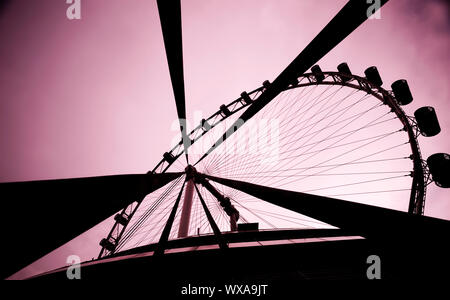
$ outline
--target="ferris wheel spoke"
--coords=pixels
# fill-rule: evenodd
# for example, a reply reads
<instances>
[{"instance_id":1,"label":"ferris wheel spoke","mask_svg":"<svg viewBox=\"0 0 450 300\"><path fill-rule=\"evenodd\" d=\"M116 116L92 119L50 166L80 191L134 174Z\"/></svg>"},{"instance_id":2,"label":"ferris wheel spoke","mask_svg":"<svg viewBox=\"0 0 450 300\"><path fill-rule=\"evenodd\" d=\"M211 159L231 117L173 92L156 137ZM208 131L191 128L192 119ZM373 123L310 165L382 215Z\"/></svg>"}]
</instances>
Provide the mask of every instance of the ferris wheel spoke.
<instances>
[{"instance_id":1,"label":"ferris wheel spoke","mask_svg":"<svg viewBox=\"0 0 450 300\"><path fill-rule=\"evenodd\" d=\"M356 128L343 133L337 134L338 131L342 131L343 128L351 122L348 122L343 126L326 137L314 142L307 144L305 142L294 148L281 151L280 153L275 153L271 156L277 156L282 155L282 158L277 158L279 162L284 161L292 165L294 160L306 155L309 155L307 159L302 158L302 163L314 156L328 150L345 147L346 146L359 143L364 141L368 141L370 142L350 151L360 150L362 146L366 146L385 138L398 132L397 130L390 132L367 137L367 135L359 139L354 139L350 142L344 143L338 143L354 134L367 129L373 126L385 123L386 121L393 120L393 118L386 120L381 120L388 114L383 114L379 117L377 117ZM319 144L329 140L335 139L338 137L343 137L323 148L305 153L304 151L297 153L293 150L298 150L305 147L310 146L309 149L311 149ZM241 172L234 172L238 177L242 171L242 167L251 166L253 170L261 164L248 158L247 162L242 163L230 162L235 166L232 168L237 169L241 168ZM332 159L335 159L349 153L349 150L343 153L323 161L319 164L314 165L311 167L317 167ZM351 119L352 122L363 116L368 110L367 110L362 113L356 114ZM264 168L258 168L257 173L264 173L268 166ZM270 173L276 177L277 171L272 168L272 172ZM283 164L278 164L278 168L283 171ZM244 170L244 173L251 174L250 172ZM280 140L283 140L285 135L282 135ZM265 155L265 159L272 155ZM372 109L378 107L377 103ZM284 142L283 146L287 144ZM241 161L242 159L237 160Z\"/></svg>"},{"instance_id":2,"label":"ferris wheel spoke","mask_svg":"<svg viewBox=\"0 0 450 300\"><path fill-rule=\"evenodd\" d=\"M323 139L307 145L307 141L310 140L326 129L332 128L331 121L328 126L323 126L319 129L311 133L302 132L300 136L294 140L288 139L287 141L284 140L290 136L297 136L299 131L300 133L303 128L297 129L292 133L281 134L277 142L285 146L290 145L287 149L283 149L283 151L274 153L270 155L265 155L264 158L267 159L273 157L277 157L286 153L291 153L291 157L282 157L286 159L299 156L293 150L298 150L307 146L311 146L311 148L323 142L342 136L345 136L340 141L355 133L381 123L375 123L375 119L364 126L356 129L351 130L348 132L340 134L335 133L341 130L349 124L362 117L366 113L380 106L377 104L370 109L354 115L350 118L344 118L348 122ZM244 167L246 165L255 167L259 165L258 163L251 160L243 163ZM295 140L297 142L309 136L308 140L293 148L292 147ZM241 135L240 139L231 141L238 144L249 137ZM259 145L253 144L247 151L248 155ZM265 146L270 148L275 143L276 142L271 142ZM320 149L315 153L319 153L325 149ZM230 163L239 164L241 163L236 161ZM363 99L367 96L364 96L360 99ZM244 157L245 153L240 155ZM301 155L305 155L305 153L301 153ZM379 119L382 119L383 114ZM326 148L330 150L330 147Z\"/></svg>"},{"instance_id":3,"label":"ferris wheel spoke","mask_svg":"<svg viewBox=\"0 0 450 300\"><path fill-rule=\"evenodd\" d=\"M288 112L289 114L288 117L280 122L280 129L292 123L293 116L300 115L298 122L295 123L300 124L304 115L299 113L300 108L289 112L287 108L292 108L292 103L290 102L297 100L303 93L304 89L297 96L289 90L289 94L287 100L284 93L279 96L283 96L283 99L279 102L283 105L280 105L281 109L276 107L272 110L263 110L260 119L265 119L270 120L275 118L283 112ZM307 105L305 110L310 110L314 105L324 101L335 95L337 91L329 94L321 99L321 98L327 91L331 89L331 86L329 86L317 95L310 99L311 93L315 88L310 89L303 100L310 103L308 107ZM223 153L218 155L214 155L213 161L217 164L226 163L226 154ZM245 140L249 138L245 135L232 136L232 138L237 146L245 142ZM252 146L246 151L250 153L256 145L250 145ZM252 126L248 122L245 126ZM246 158L242 154L242 159ZM291 126L290 129L291 129L295 126ZM266 146L270 146L270 142L269 144Z\"/></svg>"},{"instance_id":4,"label":"ferris wheel spoke","mask_svg":"<svg viewBox=\"0 0 450 300\"><path fill-rule=\"evenodd\" d=\"M160 223L163 217L167 215L165 212L170 209L172 203L171 198L172 193L182 180L185 180L183 175L176 180L166 189L158 196L157 196L155 201L146 201L149 199L144 199L143 202L151 202L145 206L137 207L144 212L139 215L134 216L135 221L127 227L122 230L122 235L117 236L118 242L115 252L117 252L121 250L128 245L131 240L134 240L136 246L145 240L145 236L138 241L135 242L137 233L143 234L142 228L145 227L152 228L152 230L147 230L148 232L147 237L155 227L154 225ZM152 217L156 220L149 224L147 220ZM162 211L158 214L157 213L158 211ZM164 207L164 202L166 204Z\"/></svg>"}]
</instances>

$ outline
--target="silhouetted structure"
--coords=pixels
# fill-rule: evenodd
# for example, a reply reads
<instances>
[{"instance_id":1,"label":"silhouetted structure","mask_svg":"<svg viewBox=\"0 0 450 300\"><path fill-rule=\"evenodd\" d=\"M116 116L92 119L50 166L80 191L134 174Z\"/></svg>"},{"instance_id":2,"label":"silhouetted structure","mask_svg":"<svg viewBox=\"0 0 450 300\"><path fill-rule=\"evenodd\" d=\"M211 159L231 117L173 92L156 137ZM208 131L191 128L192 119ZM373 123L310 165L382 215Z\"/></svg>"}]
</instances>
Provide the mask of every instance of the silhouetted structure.
<instances>
[{"instance_id":1,"label":"silhouetted structure","mask_svg":"<svg viewBox=\"0 0 450 300\"><path fill-rule=\"evenodd\" d=\"M383 278L409 278L438 276L440 269L449 267L446 258L449 247L444 241L450 230L450 222L423 216L425 181L424 167L413 127L399 106L409 104L413 99L405 80L393 83L393 95L381 88L382 80L375 66L365 70L366 78L353 75L346 63L339 64L337 72L324 72L316 63L368 18L366 1L351 0L273 82L265 81L256 100L250 98L251 93L243 92L236 102L247 108L239 118L245 122L249 120L285 89L297 85L299 76L308 76L312 85L332 80L337 84L355 87L370 93L389 106L403 123L410 139L414 169L411 197L408 213L304 193L290 191L198 173L190 164L185 171L187 182L183 184L158 243L121 252L115 253L117 243L137 208L130 215L124 210L115 217L116 223L106 239L101 240L102 251L98 260L82 264L83 278L149 278L154 282L193 280L264 280L274 282L279 280L313 278L366 278L366 258L372 254L380 255L383 263ZM166 152L155 170L145 174L0 184L0 189L7 213L2 219L4 227L20 219L23 225L5 232L8 246L3 249L2 277L9 275L135 201L140 203L147 194L179 177L183 173L163 173L181 154ZM336 226L341 229L287 230L259 231L256 225L238 226L239 212L230 201L210 184L209 180L234 188L260 199ZM181 10L179 0L174 7L167 1L159 0L158 5L169 67L179 119L185 119L185 104L181 38ZM214 234L187 238L185 225L189 222L189 203L184 213L180 228L180 239L174 240L168 239L185 185L197 193ZM199 183L214 195L230 218L231 233L220 232L197 187ZM438 185L449 187L448 165L449 155L437 154L428 159L429 171ZM436 135L440 129L433 109L426 108L416 111L417 126L425 136ZM206 157L243 124L235 123L197 163ZM36 277L41 279L54 278L66 278L65 267ZM183 125L181 144L188 162L187 141L192 142ZM228 105L222 105L218 113L225 118L235 113ZM203 119L199 129L207 131L213 126ZM304 74L312 65L311 74ZM158 168L163 169L161 174L154 171ZM21 212L19 216L8 212Z\"/></svg>"}]
</instances>

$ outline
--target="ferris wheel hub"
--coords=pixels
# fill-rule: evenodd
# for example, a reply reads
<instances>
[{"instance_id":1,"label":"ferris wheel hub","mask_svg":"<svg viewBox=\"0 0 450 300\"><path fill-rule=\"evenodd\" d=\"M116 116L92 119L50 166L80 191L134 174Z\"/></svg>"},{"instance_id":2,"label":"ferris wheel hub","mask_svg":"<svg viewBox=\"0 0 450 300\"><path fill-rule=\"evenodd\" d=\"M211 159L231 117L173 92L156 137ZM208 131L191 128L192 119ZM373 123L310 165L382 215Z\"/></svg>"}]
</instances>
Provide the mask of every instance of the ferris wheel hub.
<instances>
[{"instance_id":1,"label":"ferris wheel hub","mask_svg":"<svg viewBox=\"0 0 450 300\"><path fill-rule=\"evenodd\" d=\"M194 166L190 165L189 165L185 168L186 180L190 180L190 179L194 178L197 173L197 171Z\"/></svg>"}]
</instances>

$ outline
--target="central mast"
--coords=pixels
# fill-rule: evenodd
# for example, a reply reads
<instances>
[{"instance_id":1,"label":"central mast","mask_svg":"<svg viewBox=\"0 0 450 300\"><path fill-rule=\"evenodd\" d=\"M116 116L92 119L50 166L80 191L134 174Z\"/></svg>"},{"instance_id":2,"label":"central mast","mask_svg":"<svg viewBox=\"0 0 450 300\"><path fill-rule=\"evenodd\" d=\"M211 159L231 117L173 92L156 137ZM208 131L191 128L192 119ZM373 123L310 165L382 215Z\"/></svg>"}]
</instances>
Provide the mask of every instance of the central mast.
<instances>
[{"instance_id":1,"label":"central mast","mask_svg":"<svg viewBox=\"0 0 450 300\"><path fill-rule=\"evenodd\" d=\"M191 213L192 203L193 199L194 185L194 175L196 170L193 166L189 165L185 168L186 174L186 180L187 182L185 190L185 194L181 216L178 234L178 238L187 237L189 232L189 228Z\"/></svg>"}]
</instances>

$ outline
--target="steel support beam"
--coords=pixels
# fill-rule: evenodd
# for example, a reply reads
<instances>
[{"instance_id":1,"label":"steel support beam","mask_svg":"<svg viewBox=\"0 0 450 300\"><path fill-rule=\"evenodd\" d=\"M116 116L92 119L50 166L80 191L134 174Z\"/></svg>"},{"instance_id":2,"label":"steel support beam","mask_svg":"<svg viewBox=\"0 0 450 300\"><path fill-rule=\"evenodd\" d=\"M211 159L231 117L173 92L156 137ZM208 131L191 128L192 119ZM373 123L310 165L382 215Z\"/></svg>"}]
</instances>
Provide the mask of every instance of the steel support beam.
<instances>
[{"instance_id":1,"label":"steel support beam","mask_svg":"<svg viewBox=\"0 0 450 300\"><path fill-rule=\"evenodd\" d=\"M5 243L1 251L2 258L0 275L3 279L59 247L108 218L118 211L136 201L141 201L146 195L179 177L182 173L173 173L157 174L149 173L147 174L135 174L66 179L34 181L24 182L0 183L0 197L4 214L0 218L1 226L5 229L1 235Z\"/></svg>"},{"instance_id":2,"label":"steel support beam","mask_svg":"<svg viewBox=\"0 0 450 300\"><path fill-rule=\"evenodd\" d=\"M169 69L176 105L184 147L186 159L189 164L187 150L190 145L190 141L187 136L186 123L185 93L184 82L183 54L182 39L182 30L181 7L180 0L158 0L157 2L161 25L166 53Z\"/></svg>"},{"instance_id":3,"label":"steel support beam","mask_svg":"<svg viewBox=\"0 0 450 300\"><path fill-rule=\"evenodd\" d=\"M237 231L237 222L239 219L239 211L231 204L230 199L221 194L214 186L212 186L210 182L202 176L199 176L199 173L197 173L195 178L196 182L200 183L201 184L217 199L224 210L230 218L230 230L233 231Z\"/></svg>"},{"instance_id":4,"label":"steel support beam","mask_svg":"<svg viewBox=\"0 0 450 300\"><path fill-rule=\"evenodd\" d=\"M187 181L185 192L185 193L181 215L179 229L178 234L178 238L188 237L191 213L193 198L194 186L194 182L192 178Z\"/></svg>"},{"instance_id":5,"label":"steel support beam","mask_svg":"<svg viewBox=\"0 0 450 300\"><path fill-rule=\"evenodd\" d=\"M316 63L343 40L373 14L378 9L389 1L387 0L380 0L380 7L375 7L373 3L369 3L365 0L350 0L311 42L305 48L279 75L240 117L214 144L195 164L196 165L220 145L246 122L263 108L281 92Z\"/></svg>"},{"instance_id":6,"label":"steel support beam","mask_svg":"<svg viewBox=\"0 0 450 300\"><path fill-rule=\"evenodd\" d=\"M426 243L430 241L430 245L443 240L450 231L450 221L417 215L413 215L400 211L320 196L268 187L240 181L199 174L200 175L219 183L241 191L265 201L288 209L338 227L347 231L375 240L382 240L398 245L406 241L411 242Z\"/></svg>"},{"instance_id":7,"label":"steel support beam","mask_svg":"<svg viewBox=\"0 0 450 300\"><path fill-rule=\"evenodd\" d=\"M186 181L185 181L182 186L179 193L175 203L173 207L162 233L159 240L158 245L154 253L155 256L164 254L165 249L173 224L176 214L181 198Z\"/></svg>"},{"instance_id":8,"label":"steel support beam","mask_svg":"<svg viewBox=\"0 0 450 300\"><path fill-rule=\"evenodd\" d=\"M219 246L222 250L227 249L228 249L228 245L227 244L224 240L222 236L221 232L214 220L214 219L211 214L197 186L195 184L195 188L205 213L212 229L217 239Z\"/></svg>"}]
</instances>

